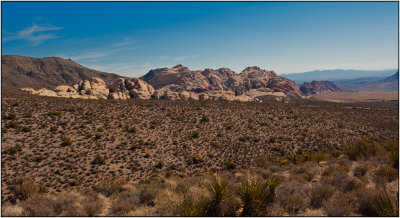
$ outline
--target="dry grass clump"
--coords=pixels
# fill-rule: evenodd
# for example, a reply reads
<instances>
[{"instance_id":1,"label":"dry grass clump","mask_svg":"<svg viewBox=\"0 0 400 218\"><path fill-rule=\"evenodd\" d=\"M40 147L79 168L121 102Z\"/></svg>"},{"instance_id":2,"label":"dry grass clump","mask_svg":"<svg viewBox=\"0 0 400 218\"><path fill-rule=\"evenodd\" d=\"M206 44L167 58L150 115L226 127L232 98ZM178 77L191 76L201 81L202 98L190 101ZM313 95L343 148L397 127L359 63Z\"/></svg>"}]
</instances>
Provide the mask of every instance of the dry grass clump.
<instances>
[{"instance_id":1,"label":"dry grass clump","mask_svg":"<svg viewBox=\"0 0 400 218\"><path fill-rule=\"evenodd\" d=\"M310 191L310 205L314 208L320 208L323 204L325 202L329 200L334 193L335 192L335 188L331 185L327 184L315 184L317 185L313 185Z\"/></svg>"},{"instance_id":2,"label":"dry grass clump","mask_svg":"<svg viewBox=\"0 0 400 218\"><path fill-rule=\"evenodd\" d=\"M119 193L125 190L124 186L126 183L126 181L124 179L117 176L110 176L100 180L97 184L92 187L94 191L101 193L107 196L111 196L111 195Z\"/></svg>"}]
</instances>

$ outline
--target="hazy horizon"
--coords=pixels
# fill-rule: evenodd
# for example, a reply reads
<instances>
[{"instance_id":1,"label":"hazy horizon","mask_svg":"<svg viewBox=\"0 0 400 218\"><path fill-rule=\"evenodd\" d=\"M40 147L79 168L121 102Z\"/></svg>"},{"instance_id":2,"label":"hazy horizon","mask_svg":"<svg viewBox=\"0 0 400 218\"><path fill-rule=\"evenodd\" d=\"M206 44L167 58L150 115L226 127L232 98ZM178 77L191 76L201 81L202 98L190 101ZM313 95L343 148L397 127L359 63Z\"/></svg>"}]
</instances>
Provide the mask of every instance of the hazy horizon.
<instances>
[{"instance_id":1,"label":"hazy horizon","mask_svg":"<svg viewBox=\"0 0 400 218\"><path fill-rule=\"evenodd\" d=\"M114 73L125 76L140 76L152 69L172 66L182 64L194 70L227 67L239 73L246 67L255 66L281 74L299 73L317 70L346 69L357 70L385 70L398 69L398 41L397 2L2 2L2 40L3 54L14 54L26 56L41 57L56 56L71 59L84 66L101 71Z\"/></svg>"}]
</instances>

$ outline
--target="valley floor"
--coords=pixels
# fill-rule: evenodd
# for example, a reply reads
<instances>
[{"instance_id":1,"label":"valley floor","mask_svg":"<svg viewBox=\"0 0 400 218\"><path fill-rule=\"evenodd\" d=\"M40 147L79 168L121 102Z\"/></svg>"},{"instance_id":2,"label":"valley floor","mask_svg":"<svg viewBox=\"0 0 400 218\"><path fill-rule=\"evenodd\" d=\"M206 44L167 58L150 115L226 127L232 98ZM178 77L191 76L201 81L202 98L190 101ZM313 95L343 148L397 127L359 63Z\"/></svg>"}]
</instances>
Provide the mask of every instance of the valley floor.
<instances>
[{"instance_id":1,"label":"valley floor","mask_svg":"<svg viewBox=\"0 0 400 218\"><path fill-rule=\"evenodd\" d=\"M398 123L398 102L336 103L301 99L283 103L274 101L261 103L253 102L142 100L88 100L45 97L19 93L2 93L2 202L10 205L1 209L3 214L12 212L35 216L40 207L35 208L35 202L39 202L49 208L47 214L68 216L71 211L77 211L78 215L204 215L213 211L219 215L242 215L248 209L237 190L255 181L279 181L276 191L272 200L251 210L260 215L303 215L307 216L336 215L337 208L329 208L330 204L344 209L342 215L357 215L376 212L363 212L359 205L367 198L366 193L373 195L389 192L390 198L398 189L398 171L389 155L398 147ZM212 173L219 173L222 181L229 181L229 196L216 208L212 192L208 191L213 179ZM359 139L368 139L359 145L368 148L366 153L353 154L344 145L354 145ZM312 195L314 189L328 189L327 194L314 205ZM50 199L55 198L70 208L56 208ZM345 209L346 205L351 205L352 199L357 203L359 210ZM73 210L79 200L82 208ZM234 214L222 214L227 211L234 211ZM265 192L272 193L269 185Z\"/></svg>"}]
</instances>

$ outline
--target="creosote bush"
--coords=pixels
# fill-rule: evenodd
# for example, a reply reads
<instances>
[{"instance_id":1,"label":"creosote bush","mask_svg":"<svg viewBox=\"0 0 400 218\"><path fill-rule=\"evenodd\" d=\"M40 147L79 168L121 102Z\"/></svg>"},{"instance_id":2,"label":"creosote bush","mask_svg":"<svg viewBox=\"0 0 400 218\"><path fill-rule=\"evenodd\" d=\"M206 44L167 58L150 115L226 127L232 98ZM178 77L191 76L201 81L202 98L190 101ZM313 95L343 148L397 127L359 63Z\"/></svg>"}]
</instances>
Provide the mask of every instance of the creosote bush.
<instances>
[{"instance_id":1,"label":"creosote bush","mask_svg":"<svg viewBox=\"0 0 400 218\"><path fill-rule=\"evenodd\" d=\"M92 162L92 164L104 165L106 162L104 158L101 154L97 154Z\"/></svg>"},{"instance_id":2,"label":"creosote bush","mask_svg":"<svg viewBox=\"0 0 400 218\"><path fill-rule=\"evenodd\" d=\"M121 192L125 190L123 186L127 183L126 182L124 179L117 176L110 176L102 179L95 185L92 187L94 191L102 193L107 196L111 196L112 194L116 194Z\"/></svg>"}]
</instances>

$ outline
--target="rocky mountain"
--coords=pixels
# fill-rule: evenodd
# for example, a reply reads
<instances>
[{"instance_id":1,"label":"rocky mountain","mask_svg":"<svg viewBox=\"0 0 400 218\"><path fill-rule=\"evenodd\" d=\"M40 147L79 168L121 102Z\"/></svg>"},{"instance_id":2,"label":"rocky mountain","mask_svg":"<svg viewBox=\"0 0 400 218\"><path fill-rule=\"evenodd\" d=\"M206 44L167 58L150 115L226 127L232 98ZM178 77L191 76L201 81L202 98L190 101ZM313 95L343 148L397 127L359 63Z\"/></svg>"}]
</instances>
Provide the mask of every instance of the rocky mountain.
<instances>
[{"instance_id":1,"label":"rocky mountain","mask_svg":"<svg viewBox=\"0 0 400 218\"><path fill-rule=\"evenodd\" d=\"M114 74L102 72L87 68L69 59L65 59L57 57L37 58L13 55L3 55L2 58L1 74L2 78L2 86L9 87L16 87L18 88L29 87L37 89L42 88L48 88L52 89L60 85L69 85L71 86L83 80L88 80L94 77L101 78L107 84L109 84L116 79L121 77L121 76Z\"/></svg>"},{"instance_id":2,"label":"rocky mountain","mask_svg":"<svg viewBox=\"0 0 400 218\"><path fill-rule=\"evenodd\" d=\"M216 70L210 69L191 71L186 66L178 65L171 68L161 68L153 70L140 78L151 85L156 89L155 96L160 98L177 99L216 99L237 100L252 99L258 96L268 95L285 96L288 94L302 95L297 84L290 80L282 77L277 76L275 72L271 71L263 70L258 67L248 67L238 74L227 68L221 68Z\"/></svg>"},{"instance_id":3,"label":"rocky mountain","mask_svg":"<svg viewBox=\"0 0 400 218\"><path fill-rule=\"evenodd\" d=\"M320 94L324 93L340 91L340 89L333 83L329 81L313 81L311 82L305 82L301 85L300 89L303 94L305 95L316 94Z\"/></svg>"},{"instance_id":4,"label":"rocky mountain","mask_svg":"<svg viewBox=\"0 0 400 218\"><path fill-rule=\"evenodd\" d=\"M238 74L227 68L221 68L216 70L208 69L193 71L184 66L180 65L170 68L161 68L152 70L140 78L126 78L113 74L101 72L84 67L71 60L56 57L44 58L37 58L9 55L2 57L2 86L9 86L16 87L33 94L61 97L96 99L117 99L138 98L145 99L154 98L177 99L206 99L252 101L263 96L271 96L278 100L291 96L300 97L302 93L296 83L286 78L277 76L275 72L261 69L257 67L248 67Z\"/></svg>"},{"instance_id":5,"label":"rocky mountain","mask_svg":"<svg viewBox=\"0 0 400 218\"><path fill-rule=\"evenodd\" d=\"M363 77L382 77L384 78L391 75L397 71L397 69L383 70L352 70L336 69L334 70L318 70L300 73L281 74L283 75L280 75L296 82L297 84L301 84L305 82L309 82L314 80L321 81L327 80L330 81L348 80L355 79Z\"/></svg>"},{"instance_id":6,"label":"rocky mountain","mask_svg":"<svg viewBox=\"0 0 400 218\"><path fill-rule=\"evenodd\" d=\"M396 73L392 75L382 79L368 82L361 82L356 83L351 81L345 81L335 82L335 83L341 90L346 91L354 92L359 91L398 91L399 79L399 75L397 71Z\"/></svg>"},{"instance_id":7,"label":"rocky mountain","mask_svg":"<svg viewBox=\"0 0 400 218\"><path fill-rule=\"evenodd\" d=\"M43 96L60 97L72 98L89 99L125 99L134 98L145 99L149 99L153 96L154 91L153 87L145 82L136 78L120 78L116 80L108 87L102 79L95 77L89 80L84 80L72 86L67 85L63 85L55 87L54 90L43 88L36 90L32 88L21 88L21 90L29 93Z\"/></svg>"}]
</instances>

